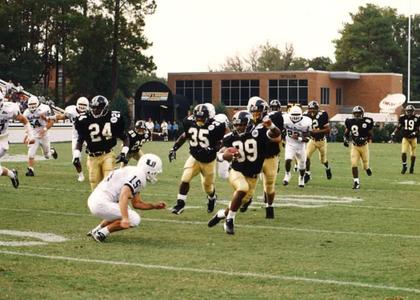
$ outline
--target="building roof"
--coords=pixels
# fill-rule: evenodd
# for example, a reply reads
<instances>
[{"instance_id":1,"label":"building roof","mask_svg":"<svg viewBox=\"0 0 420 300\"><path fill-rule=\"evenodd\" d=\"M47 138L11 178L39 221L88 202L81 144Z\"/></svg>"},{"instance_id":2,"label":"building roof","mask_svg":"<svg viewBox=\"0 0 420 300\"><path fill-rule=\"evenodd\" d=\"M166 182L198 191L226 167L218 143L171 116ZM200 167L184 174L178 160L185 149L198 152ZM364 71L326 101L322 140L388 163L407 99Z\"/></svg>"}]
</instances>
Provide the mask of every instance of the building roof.
<instances>
[{"instance_id":1,"label":"building roof","mask_svg":"<svg viewBox=\"0 0 420 300\"><path fill-rule=\"evenodd\" d=\"M360 79L360 73L346 71L342 72L341 71L338 71L334 72L330 72L330 78L333 79L352 79L352 80L356 79Z\"/></svg>"}]
</instances>

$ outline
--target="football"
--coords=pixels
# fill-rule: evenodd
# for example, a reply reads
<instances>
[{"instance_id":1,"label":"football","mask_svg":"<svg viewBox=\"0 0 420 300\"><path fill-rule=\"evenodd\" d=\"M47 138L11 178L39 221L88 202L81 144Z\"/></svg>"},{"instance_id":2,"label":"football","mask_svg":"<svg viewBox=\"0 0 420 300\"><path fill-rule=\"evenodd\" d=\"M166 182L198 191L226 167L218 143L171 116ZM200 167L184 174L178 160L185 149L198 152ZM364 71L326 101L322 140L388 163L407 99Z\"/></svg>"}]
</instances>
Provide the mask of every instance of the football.
<instances>
[{"instance_id":1,"label":"football","mask_svg":"<svg viewBox=\"0 0 420 300\"><path fill-rule=\"evenodd\" d=\"M223 155L223 159L228 161L232 161L233 158L239 154L238 149L234 147L230 147L226 149L225 148Z\"/></svg>"}]
</instances>

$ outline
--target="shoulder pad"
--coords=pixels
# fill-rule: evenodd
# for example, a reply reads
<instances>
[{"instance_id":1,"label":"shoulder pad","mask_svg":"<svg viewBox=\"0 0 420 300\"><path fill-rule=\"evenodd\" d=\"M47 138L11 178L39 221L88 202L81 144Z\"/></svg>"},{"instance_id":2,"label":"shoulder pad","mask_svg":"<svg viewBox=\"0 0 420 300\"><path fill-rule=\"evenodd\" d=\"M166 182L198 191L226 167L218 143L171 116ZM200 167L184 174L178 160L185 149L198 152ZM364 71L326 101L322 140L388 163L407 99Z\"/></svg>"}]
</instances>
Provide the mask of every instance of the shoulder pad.
<instances>
[{"instance_id":1,"label":"shoulder pad","mask_svg":"<svg viewBox=\"0 0 420 300\"><path fill-rule=\"evenodd\" d=\"M365 120L366 123L372 123L373 121L373 119L366 117Z\"/></svg>"},{"instance_id":2,"label":"shoulder pad","mask_svg":"<svg viewBox=\"0 0 420 300\"><path fill-rule=\"evenodd\" d=\"M232 136L233 136L233 132L228 132L230 133L225 134L223 138L223 139L228 138Z\"/></svg>"}]
</instances>

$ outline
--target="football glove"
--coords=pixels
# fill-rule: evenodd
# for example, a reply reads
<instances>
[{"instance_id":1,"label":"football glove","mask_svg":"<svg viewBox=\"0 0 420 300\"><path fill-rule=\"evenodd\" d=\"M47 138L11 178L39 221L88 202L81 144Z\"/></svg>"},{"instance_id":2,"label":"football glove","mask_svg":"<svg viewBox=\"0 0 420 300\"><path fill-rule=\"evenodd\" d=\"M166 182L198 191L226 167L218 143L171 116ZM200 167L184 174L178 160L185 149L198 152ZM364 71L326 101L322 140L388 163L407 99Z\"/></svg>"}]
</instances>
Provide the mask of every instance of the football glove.
<instances>
[{"instance_id":1,"label":"football glove","mask_svg":"<svg viewBox=\"0 0 420 300\"><path fill-rule=\"evenodd\" d=\"M175 150L172 148L169 152L168 158L169 156L169 161L172 162L174 160L176 160L176 150Z\"/></svg>"},{"instance_id":2,"label":"football glove","mask_svg":"<svg viewBox=\"0 0 420 300\"><path fill-rule=\"evenodd\" d=\"M345 147L349 147L349 141L345 138L343 142L343 144Z\"/></svg>"},{"instance_id":3,"label":"football glove","mask_svg":"<svg viewBox=\"0 0 420 300\"><path fill-rule=\"evenodd\" d=\"M411 138L413 138L417 136L417 132L413 132L408 136Z\"/></svg>"},{"instance_id":4,"label":"football glove","mask_svg":"<svg viewBox=\"0 0 420 300\"><path fill-rule=\"evenodd\" d=\"M125 154L124 153L120 153L116 158L116 163L120 163L123 162L125 164L129 163L128 162L128 161Z\"/></svg>"}]
</instances>

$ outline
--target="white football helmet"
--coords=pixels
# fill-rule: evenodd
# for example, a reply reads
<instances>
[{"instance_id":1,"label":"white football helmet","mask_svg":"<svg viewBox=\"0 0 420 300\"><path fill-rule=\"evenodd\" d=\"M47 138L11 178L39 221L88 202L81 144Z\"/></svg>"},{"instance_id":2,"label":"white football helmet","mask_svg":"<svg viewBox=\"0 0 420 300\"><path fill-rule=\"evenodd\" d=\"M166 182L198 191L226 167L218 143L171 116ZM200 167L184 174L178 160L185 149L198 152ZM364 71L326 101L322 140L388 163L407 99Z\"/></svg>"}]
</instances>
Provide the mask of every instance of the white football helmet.
<instances>
[{"instance_id":1,"label":"white football helmet","mask_svg":"<svg viewBox=\"0 0 420 300\"><path fill-rule=\"evenodd\" d=\"M151 183L154 184L157 180L157 175L161 173L162 173L162 162L160 158L157 155L148 153L142 156L141 157L137 164L138 168L140 168L146 175L146 180Z\"/></svg>"},{"instance_id":2,"label":"white football helmet","mask_svg":"<svg viewBox=\"0 0 420 300\"><path fill-rule=\"evenodd\" d=\"M257 101L260 100L264 101L261 97L257 96L254 96L250 98L247 105L247 111L250 112L251 112L251 107L254 106Z\"/></svg>"},{"instance_id":3,"label":"white football helmet","mask_svg":"<svg viewBox=\"0 0 420 300\"><path fill-rule=\"evenodd\" d=\"M28 108L31 113L35 112L39 105L40 105L38 97L34 96L30 96L28 100Z\"/></svg>"},{"instance_id":4,"label":"white football helmet","mask_svg":"<svg viewBox=\"0 0 420 300\"><path fill-rule=\"evenodd\" d=\"M229 129L229 122L230 124L228 117L224 114L220 113L220 114L215 115L214 119L220 123L225 123L227 129L228 127Z\"/></svg>"},{"instance_id":5,"label":"white football helmet","mask_svg":"<svg viewBox=\"0 0 420 300\"><path fill-rule=\"evenodd\" d=\"M295 123L300 121L302 118L302 109L298 106L295 105L290 108L289 113L291 121Z\"/></svg>"},{"instance_id":6,"label":"white football helmet","mask_svg":"<svg viewBox=\"0 0 420 300\"><path fill-rule=\"evenodd\" d=\"M205 104L207 107L209 111L209 118L212 119L214 118L216 114L214 105L210 103L205 103Z\"/></svg>"},{"instance_id":7,"label":"white football helmet","mask_svg":"<svg viewBox=\"0 0 420 300\"><path fill-rule=\"evenodd\" d=\"M86 112L89 108L89 100L85 97L81 97L79 98L78 99L76 105L77 110L82 113Z\"/></svg>"}]
</instances>

